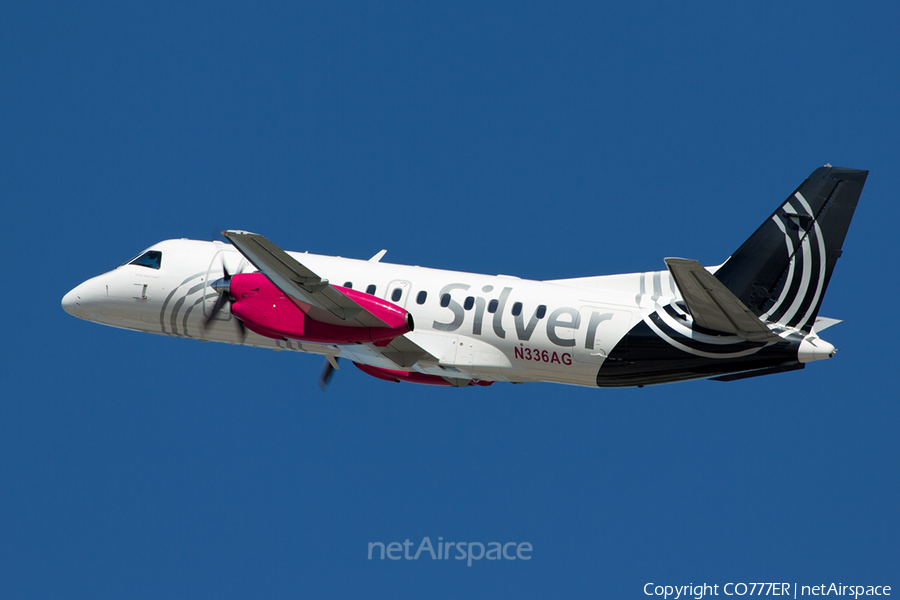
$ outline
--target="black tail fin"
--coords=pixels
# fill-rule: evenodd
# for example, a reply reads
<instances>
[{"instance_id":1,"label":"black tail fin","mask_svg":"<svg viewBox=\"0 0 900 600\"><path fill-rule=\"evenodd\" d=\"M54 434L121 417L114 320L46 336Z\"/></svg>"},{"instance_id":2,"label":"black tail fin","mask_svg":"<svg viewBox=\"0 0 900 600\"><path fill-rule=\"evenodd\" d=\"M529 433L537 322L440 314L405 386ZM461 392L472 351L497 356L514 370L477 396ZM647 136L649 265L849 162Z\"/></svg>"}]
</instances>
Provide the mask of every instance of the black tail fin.
<instances>
[{"instance_id":1,"label":"black tail fin","mask_svg":"<svg viewBox=\"0 0 900 600\"><path fill-rule=\"evenodd\" d=\"M812 327L837 260L865 181L869 171L825 166L814 171L809 177L756 231L726 262L714 275L758 316L768 321L807 331Z\"/></svg>"}]
</instances>

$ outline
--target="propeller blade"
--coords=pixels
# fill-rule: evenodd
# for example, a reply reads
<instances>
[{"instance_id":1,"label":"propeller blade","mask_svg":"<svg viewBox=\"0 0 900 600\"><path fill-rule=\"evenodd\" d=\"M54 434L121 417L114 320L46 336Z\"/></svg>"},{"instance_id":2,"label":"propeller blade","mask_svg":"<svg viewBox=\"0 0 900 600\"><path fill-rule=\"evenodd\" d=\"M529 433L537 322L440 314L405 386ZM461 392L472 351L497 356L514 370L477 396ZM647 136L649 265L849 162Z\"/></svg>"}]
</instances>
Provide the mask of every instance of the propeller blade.
<instances>
[{"instance_id":1,"label":"propeller blade","mask_svg":"<svg viewBox=\"0 0 900 600\"><path fill-rule=\"evenodd\" d=\"M337 370L337 358L332 356L328 356L319 379L319 385L323 392L326 391L332 377L336 368Z\"/></svg>"},{"instance_id":2,"label":"propeller blade","mask_svg":"<svg viewBox=\"0 0 900 600\"><path fill-rule=\"evenodd\" d=\"M203 325L204 331L211 326L215 317L227 303L231 300L229 286L230 288L230 281L232 277L223 260L222 265L223 277L210 285L220 294L209 314L204 321ZM242 322L238 319L241 337L242 343L246 336L246 331Z\"/></svg>"},{"instance_id":3,"label":"propeller blade","mask_svg":"<svg viewBox=\"0 0 900 600\"><path fill-rule=\"evenodd\" d=\"M215 304L206 318L204 322L204 329L209 328L214 318L220 311L229 300L228 294L223 292L219 294L219 296Z\"/></svg>"}]
</instances>

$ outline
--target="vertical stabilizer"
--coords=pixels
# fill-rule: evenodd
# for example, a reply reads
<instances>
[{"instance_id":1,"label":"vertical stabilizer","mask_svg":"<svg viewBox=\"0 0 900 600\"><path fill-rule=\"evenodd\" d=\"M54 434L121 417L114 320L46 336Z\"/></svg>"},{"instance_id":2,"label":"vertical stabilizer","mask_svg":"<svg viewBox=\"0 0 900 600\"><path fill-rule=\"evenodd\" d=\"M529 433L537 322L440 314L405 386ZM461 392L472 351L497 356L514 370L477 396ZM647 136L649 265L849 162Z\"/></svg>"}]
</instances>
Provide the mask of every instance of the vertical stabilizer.
<instances>
[{"instance_id":1,"label":"vertical stabilizer","mask_svg":"<svg viewBox=\"0 0 900 600\"><path fill-rule=\"evenodd\" d=\"M811 330L835 265L869 171L826 166L814 171L729 259L714 275L759 317L768 321L807 331Z\"/></svg>"}]
</instances>

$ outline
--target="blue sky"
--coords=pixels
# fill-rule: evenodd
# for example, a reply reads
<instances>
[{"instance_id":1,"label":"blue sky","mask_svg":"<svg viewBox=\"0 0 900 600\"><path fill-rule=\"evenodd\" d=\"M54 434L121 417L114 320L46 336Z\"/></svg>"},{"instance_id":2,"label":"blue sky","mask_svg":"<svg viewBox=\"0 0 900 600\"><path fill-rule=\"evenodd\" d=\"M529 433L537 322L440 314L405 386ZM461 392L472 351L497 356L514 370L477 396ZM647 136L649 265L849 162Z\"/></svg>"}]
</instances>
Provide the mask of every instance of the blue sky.
<instances>
[{"instance_id":1,"label":"blue sky","mask_svg":"<svg viewBox=\"0 0 900 600\"><path fill-rule=\"evenodd\" d=\"M899 586L898 388L895 371L896 197L900 42L896 33L900 11L894 3L511 3L350 3L35 3L0 7L0 190L3 200L6 320L0 412L0 598L643 597L643 585L761 581ZM840 350L834 359L797 372L730 383L704 381L640 389L596 390L539 384L458 390L380 382L350 367L340 370L326 396L317 388L320 359L139 334L88 324L61 311L63 293L165 238L211 239L225 227L258 231L288 249L364 259L385 247L389 262L543 279L662 269L665 255L721 263L813 169L825 163L872 171L820 314L845 320L825 336ZM423 539L531 543L531 561L368 561L366 544Z\"/></svg>"}]
</instances>

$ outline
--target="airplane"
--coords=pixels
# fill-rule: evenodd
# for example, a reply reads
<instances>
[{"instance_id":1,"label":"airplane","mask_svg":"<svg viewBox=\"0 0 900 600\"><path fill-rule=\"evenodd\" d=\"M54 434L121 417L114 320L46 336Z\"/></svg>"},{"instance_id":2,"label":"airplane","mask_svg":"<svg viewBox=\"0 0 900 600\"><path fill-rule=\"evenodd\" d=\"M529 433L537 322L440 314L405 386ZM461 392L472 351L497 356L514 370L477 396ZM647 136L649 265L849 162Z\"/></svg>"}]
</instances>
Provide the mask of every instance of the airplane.
<instances>
[{"instance_id":1,"label":"airplane","mask_svg":"<svg viewBox=\"0 0 900 600\"><path fill-rule=\"evenodd\" d=\"M222 233L231 244L183 239L161 241L112 271L85 281L64 296L61 307L76 317L114 327L177 337L315 354L326 358L319 384L325 389L341 358L351 362L367 374L386 381L465 387L499 383L551 382L590 387L631 387L707 378L726 381L803 369L807 363L834 356L834 346L820 338L821 331L841 321L817 315L869 171L826 166L816 169L724 263L710 268L684 258L664 258L666 270L543 281L381 263L385 249L366 261L285 251L261 235L233 229Z\"/></svg>"}]
</instances>

